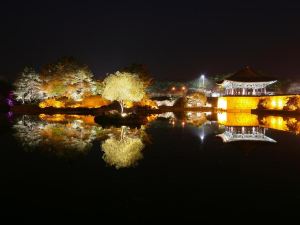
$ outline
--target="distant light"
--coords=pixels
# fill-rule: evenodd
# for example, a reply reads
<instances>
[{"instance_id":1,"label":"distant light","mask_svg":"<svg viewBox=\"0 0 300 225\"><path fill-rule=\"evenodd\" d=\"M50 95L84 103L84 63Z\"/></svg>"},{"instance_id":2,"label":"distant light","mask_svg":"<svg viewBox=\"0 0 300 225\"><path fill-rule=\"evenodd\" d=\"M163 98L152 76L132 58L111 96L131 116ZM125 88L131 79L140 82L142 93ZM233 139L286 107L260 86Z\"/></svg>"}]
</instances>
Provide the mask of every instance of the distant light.
<instances>
[{"instance_id":1,"label":"distant light","mask_svg":"<svg viewBox=\"0 0 300 225\"><path fill-rule=\"evenodd\" d=\"M214 92L212 93L212 97L219 97L220 95L220 93Z\"/></svg>"},{"instance_id":2,"label":"distant light","mask_svg":"<svg viewBox=\"0 0 300 225\"><path fill-rule=\"evenodd\" d=\"M181 124L184 128L185 125L185 122L183 120Z\"/></svg>"},{"instance_id":3,"label":"distant light","mask_svg":"<svg viewBox=\"0 0 300 225\"><path fill-rule=\"evenodd\" d=\"M201 135L200 138L202 142L204 139L204 135Z\"/></svg>"},{"instance_id":4,"label":"distant light","mask_svg":"<svg viewBox=\"0 0 300 225\"><path fill-rule=\"evenodd\" d=\"M184 86L180 89L185 90L186 90L186 87Z\"/></svg>"},{"instance_id":5,"label":"distant light","mask_svg":"<svg viewBox=\"0 0 300 225\"><path fill-rule=\"evenodd\" d=\"M201 78L204 79L205 75L203 74L202 73Z\"/></svg>"},{"instance_id":6,"label":"distant light","mask_svg":"<svg viewBox=\"0 0 300 225\"><path fill-rule=\"evenodd\" d=\"M174 87L172 87L171 90L174 91L177 89Z\"/></svg>"}]
</instances>

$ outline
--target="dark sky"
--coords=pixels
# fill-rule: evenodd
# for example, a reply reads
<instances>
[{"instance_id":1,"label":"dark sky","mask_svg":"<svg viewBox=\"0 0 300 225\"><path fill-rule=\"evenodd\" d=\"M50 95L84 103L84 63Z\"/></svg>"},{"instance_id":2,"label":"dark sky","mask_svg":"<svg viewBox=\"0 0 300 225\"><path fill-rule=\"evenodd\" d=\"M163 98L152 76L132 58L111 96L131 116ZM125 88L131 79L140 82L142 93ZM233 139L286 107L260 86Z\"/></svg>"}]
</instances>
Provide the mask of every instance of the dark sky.
<instances>
[{"instance_id":1,"label":"dark sky","mask_svg":"<svg viewBox=\"0 0 300 225\"><path fill-rule=\"evenodd\" d=\"M100 1L15 1L1 2L0 11L1 38L0 47L1 62L0 75L9 77L13 79L24 66L31 65L37 68L45 63L52 62L63 56L73 56L80 61L89 65L98 78L108 73L132 63L142 63L147 65L157 80L186 80L196 78L202 73L209 75L232 72L245 65L250 65L273 76L297 78L300 73L300 3L284 1L280 3L256 1L177 1Z\"/></svg>"}]
</instances>

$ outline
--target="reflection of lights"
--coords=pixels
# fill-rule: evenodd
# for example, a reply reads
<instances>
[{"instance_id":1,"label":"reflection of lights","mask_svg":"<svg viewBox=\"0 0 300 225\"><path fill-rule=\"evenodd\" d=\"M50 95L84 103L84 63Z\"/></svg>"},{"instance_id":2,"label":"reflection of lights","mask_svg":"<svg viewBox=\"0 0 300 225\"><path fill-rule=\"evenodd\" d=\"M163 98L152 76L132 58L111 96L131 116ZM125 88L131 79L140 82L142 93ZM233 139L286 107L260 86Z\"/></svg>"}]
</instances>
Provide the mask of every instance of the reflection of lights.
<instances>
[{"instance_id":1,"label":"reflection of lights","mask_svg":"<svg viewBox=\"0 0 300 225\"><path fill-rule=\"evenodd\" d=\"M187 112L187 115L190 116L193 114L191 112Z\"/></svg>"},{"instance_id":2,"label":"reflection of lights","mask_svg":"<svg viewBox=\"0 0 300 225\"><path fill-rule=\"evenodd\" d=\"M126 117L127 115L127 113L121 113L122 118L123 117Z\"/></svg>"},{"instance_id":3,"label":"reflection of lights","mask_svg":"<svg viewBox=\"0 0 300 225\"><path fill-rule=\"evenodd\" d=\"M204 137L204 135L201 135L200 138L203 143Z\"/></svg>"},{"instance_id":4,"label":"reflection of lights","mask_svg":"<svg viewBox=\"0 0 300 225\"><path fill-rule=\"evenodd\" d=\"M206 106L207 107L212 107L212 104L207 103Z\"/></svg>"},{"instance_id":5,"label":"reflection of lights","mask_svg":"<svg viewBox=\"0 0 300 225\"><path fill-rule=\"evenodd\" d=\"M219 93L213 92L212 95L212 97L219 97L221 95Z\"/></svg>"},{"instance_id":6,"label":"reflection of lights","mask_svg":"<svg viewBox=\"0 0 300 225\"><path fill-rule=\"evenodd\" d=\"M211 112L205 112L206 115L211 115L213 113Z\"/></svg>"},{"instance_id":7,"label":"reflection of lights","mask_svg":"<svg viewBox=\"0 0 300 225\"><path fill-rule=\"evenodd\" d=\"M223 110L227 109L227 100L226 99L221 97L222 98L218 98L217 108L218 107L220 109L225 109Z\"/></svg>"},{"instance_id":8,"label":"reflection of lights","mask_svg":"<svg viewBox=\"0 0 300 225\"><path fill-rule=\"evenodd\" d=\"M185 125L185 122L183 120L181 124L184 128Z\"/></svg>"},{"instance_id":9,"label":"reflection of lights","mask_svg":"<svg viewBox=\"0 0 300 225\"><path fill-rule=\"evenodd\" d=\"M175 125L175 121L173 121L170 123L174 126Z\"/></svg>"},{"instance_id":10,"label":"reflection of lights","mask_svg":"<svg viewBox=\"0 0 300 225\"><path fill-rule=\"evenodd\" d=\"M223 112L222 113L218 113L217 116L218 122L221 124L223 124L227 122L227 113Z\"/></svg>"},{"instance_id":11,"label":"reflection of lights","mask_svg":"<svg viewBox=\"0 0 300 225\"><path fill-rule=\"evenodd\" d=\"M283 102L280 98L278 101L278 108L282 108L283 106Z\"/></svg>"}]
</instances>

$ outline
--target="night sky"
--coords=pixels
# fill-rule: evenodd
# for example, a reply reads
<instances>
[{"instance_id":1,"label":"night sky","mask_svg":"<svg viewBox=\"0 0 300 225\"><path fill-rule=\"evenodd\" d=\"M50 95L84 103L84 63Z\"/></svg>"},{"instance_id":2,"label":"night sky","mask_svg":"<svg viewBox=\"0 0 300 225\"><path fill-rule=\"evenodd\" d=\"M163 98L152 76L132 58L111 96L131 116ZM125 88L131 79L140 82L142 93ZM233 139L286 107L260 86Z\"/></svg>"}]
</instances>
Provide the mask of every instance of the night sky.
<instances>
[{"instance_id":1,"label":"night sky","mask_svg":"<svg viewBox=\"0 0 300 225\"><path fill-rule=\"evenodd\" d=\"M202 72L208 76L223 73L234 72L245 65L249 65L270 75L283 78L288 77L297 78L300 74L300 3L284 1L280 4L272 2L264 3L257 1L188 1L177 2L171 1L77 1L11 1L1 2L0 11L1 38L0 48L1 60L0 75L13 80L24 66L33 66L38 69L41 65L54 61L61 56L73 56L83 63L88 64L97 78L132 63L146 64L156 80L187 80L199 77Z\"/></svg>"}]
</instances>

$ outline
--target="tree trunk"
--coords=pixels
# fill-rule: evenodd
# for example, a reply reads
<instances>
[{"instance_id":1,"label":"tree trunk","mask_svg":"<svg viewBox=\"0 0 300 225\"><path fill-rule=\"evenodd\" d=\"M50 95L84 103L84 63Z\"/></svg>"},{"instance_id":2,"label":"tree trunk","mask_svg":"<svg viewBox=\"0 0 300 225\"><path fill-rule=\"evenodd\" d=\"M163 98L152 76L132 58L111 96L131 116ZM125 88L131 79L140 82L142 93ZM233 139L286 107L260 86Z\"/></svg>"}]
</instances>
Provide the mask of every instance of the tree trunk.
<instances>
[{"instance_id":1,"label":"tree trunk","mask_svg":"<svg viewBox=\"0 0 300 225\"><path fill-rule=\"evenodd\" d=\"M124 105L123 100L119 101L119 102L121 109L121 114L123 114L124 108L124 107L123 103Z\"/></svg>"}]
</instances>

